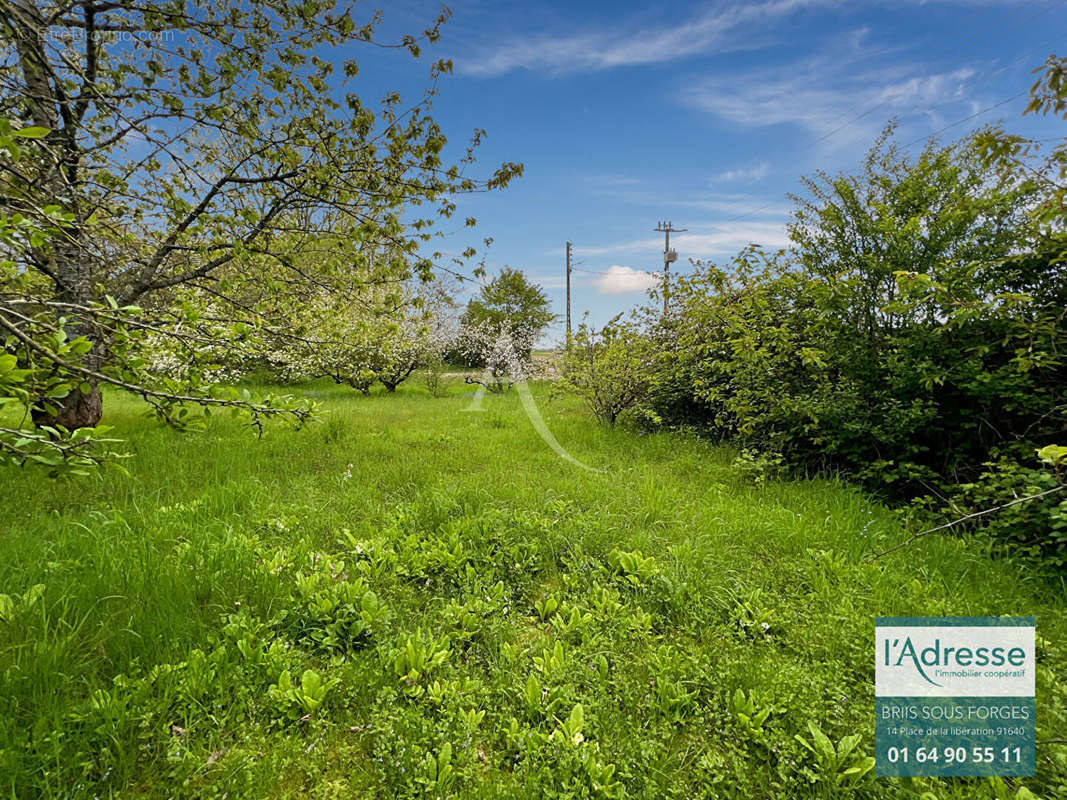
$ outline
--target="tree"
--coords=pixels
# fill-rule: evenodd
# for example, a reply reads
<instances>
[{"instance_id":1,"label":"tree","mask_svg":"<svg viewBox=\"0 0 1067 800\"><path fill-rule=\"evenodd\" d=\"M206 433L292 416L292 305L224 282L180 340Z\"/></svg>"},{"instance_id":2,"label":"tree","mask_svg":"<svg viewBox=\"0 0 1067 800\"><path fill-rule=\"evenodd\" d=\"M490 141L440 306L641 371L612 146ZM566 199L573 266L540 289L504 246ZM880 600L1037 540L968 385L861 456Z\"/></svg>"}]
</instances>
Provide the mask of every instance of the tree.
<instances>
[{"instance_id":1,"label":"tree","mask_svg":"<svg viewBox=\"0 0 1067 800\"><path fill-rule=\"evenodd\" d=\"M520 332L523 339L529 341L529 348L519 353L523 358L527 358L533 345L545 330L557 317L550 309L551 303L540 286L529 282L522 271L505 267L495 278L483 285L478 296L469 302L462 318L462 326L470 328L485 326L492 330L501 331L508 325L513 332Z\"/></svg>"},{"instance_id":2,"label":"tree","mask_svg":"<svg viewBox=\"0 0 1067 800\"><path fill-rule=\"evenodd\" d=\"M264 370L285 383L325 377L368 394L375 383L380 381L391 393L416 370L440 362L444 351L455 339L454 303L447 284L440 280L429 282L413 279L405 283L380 283L369 281L357 271L352 274L350 290L344 293L321 290L301 302L299 309L291 313L291 327L285 330L273 331L267 349L256 353L241 353L247 368L238 363L230 371L239 375L244 371Z\"/></svg>"},{"instance_id":3,"label":"tree","mask_svg":"<svg viewBox=\"0 0 1067 800\"><path fill-rule=\"evenodd\" d=\"M471 363L485 366L484 377L466 376L465 383L482 385L490 392L501 393L509 389L514 384L526 379L530 372L529 359L522 354L529 354L533 343L528 330L505 320L501 325L494 325L487 321L464 326L460 330L458 341L460 353Z\"/></svg>"},{"instance_id":4,"label":"tree","mask_svg":"<svg viewBox=\"0 0 1067 800\"><path fill-rule=\"evenodd\" d=\"M958 501L967 487L983 484L974 497L996 494L989 482L992 462L1015 463L1012 492L1024 486L1037 449L1059 443L1063 428L1063 398L1067 380L1067 280L1062 257L1040 261L1033 246L1039 237L1028 220L1044 200L1038 184L1010 165L989 165L983 155L982 134L948 146L930 145L911 158L881 139L857 175L817 176L808 182L791 230L793 249L772 255L750 248L724 268L705 265L677 283L678 344L662 362L672 372L656 382L671 389L687 382L714 430L767 453L780 453L789 465L805 471L849 475L887 499L910 502L918 495Z\"/></svg>"},{"instance_id":5,"label":"tree","mask_svg":"<svg viewBox=\"0 0 1067 800\"><path fill-rule=\"evenodd\" d=\"M420 308L412 308L410 312L384 326L380 331L377 340L376 376L388 392L393 392L418 369L428 365L435 358L435 346L428 317Z\"/></svg>"},{"instance_id":6,"label":"tree","mask_svg":"<svg viewBox=\"0 0 1067 800\"><path fill-rule=\"evenodd\" d=\"M439 279L409 289L406 313L390 324L380 339L378 378L388 391L392 392L417 369L427 369L437 377L428 379L427 387L435 397L440 391L439 376L445 352L455 341L458 327L453 296L448 285Z\"/></svg>"},{"instance_id":7,"label":"tree","mask_svg":"<svg viewBox=\"0 0 1067 800\"><path fill-rule=\"evenodd\" d=\"M278 335L261 360L274 376L289 383L326 377L341 385L346 385L367 395L377 379L380 318L389 315L390 310L383 305L385 298L368 296L375 293L364 287L357 302L352 298L325 291L304 306L294 319L295 327L285 335Z\"/></svg>"},{"instance_id":8,"label":"tree","mask_svg":"<svg viewBox=\"0 0 1067 800\"><path fill-rule=\"evenodd\" d=\"M797 206L789 231L796 255L806 270L830 287L847 287L854 301L843 320L857 335L857 344L900 327L908 321L893 304L897 296L897 273L902 270L931 275L965 262L989 262L1008 253L1020 242L1020 234L1033 203L1033 187L1009 170L990 171L977 136L944 147L930 142L915 159L908 158L892 141L895 125L890 124L875 142L857 173L832 176L820 171L802 181L807 193L792 197ZM990 272L991 285L998 279Z\"/></svg>"},{"instance_id":9,"label":"tree","mask_svg":"<svg viewBox=\"0 0 1067 800\"><path fill-rule=\"evenodd\" d=\"M501 188L522 169L508 162L483 181L465 174L483 132L477 130L464 156L451 166L444 161L445 135L429 113L438 77L451 71L450 62L438 61L430 68L430 86L421 101L405 109L397 92L386 92L377 113L348 87L359 68L353 59L334 64L318 55L325 49L373 41L378 15L360 23L332 0L294 4L279 0L220 0L210 3L13 0L0 21L0 109L22 133L19 157L0 157L0 211L54 231L52 236L4 240L5 258L12 264L0 289L0 321L9 353L58 365L49 338L88 342L87 351L67 354L63 367L80 376L78 392L41 394L39 386L21 396L36 421L59 432L97 424L102 412L101 383L137 391L170 420L175 408L211 396L201 371L179 385L159 381L119 345L139 330L189 343L207 335L220 347L241 348L261 331L283 330L294 300L319 290L342 291L349 274L304 258L326 236L361 265L368 249L388 248L393 256L367 267L368 281L407 281L406 269L428 277L435 265L418 251L432 236L433 215L415 216L411 208L424 204L446 218L454 212L456 195ZM448 10L418 37L406 36L392 46L418 57L424 43L437 41ZM201 325L202 297L209 297L230 324ZM288 409L236 400L261 413L288 413ZM69 215L59 227L52 218L58 208Z\"/></svg>"},{"instance_id":10,"label":"tree","mask_svg":"<svg viewBox=\"0 0 1067 800\"><path fill-rule=\"evenodd\" d=\"M655 364L656 352L653 341L632 323L622 321L620 316L616 316L599 331L592 330L584 323L580 325L563 357L561 376L558 386L579 395L597 419L614 426L621 415L638 407L651 396L655 377Z\"/></svg>"}]
</instances>

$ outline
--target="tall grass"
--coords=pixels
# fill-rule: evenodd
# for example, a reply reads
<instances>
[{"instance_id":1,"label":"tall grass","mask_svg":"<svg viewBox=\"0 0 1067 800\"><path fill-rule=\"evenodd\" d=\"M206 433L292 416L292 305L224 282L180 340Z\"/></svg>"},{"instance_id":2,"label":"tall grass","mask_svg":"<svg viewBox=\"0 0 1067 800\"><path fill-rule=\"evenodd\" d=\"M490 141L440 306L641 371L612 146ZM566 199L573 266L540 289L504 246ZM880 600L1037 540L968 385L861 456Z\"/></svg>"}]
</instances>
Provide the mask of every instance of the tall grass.
<instances>
[{"instance_id":1,"label":"tall grass","mask_svg":"<svg viewBox=\"0 0 1067 800\"><path fill-rule=\"evenodd\" d=\"M478 413L458 385L438 400L414 389L369 398L314 384L327 412L322 421L301 432L272 427L258 440L233 419L214 417L204 431L180 435L145 419L137 400L111 395L105 421L130 443L129 476L110 469L86 481L53 482L32 471L0 471L0 592L12 598L0 627L0 790L12 797L177 796L201 797L584 796L670 797L769 796L993 797L1002 789L990 782L867 779L848 789L828 780L793 739L812 719L834 739L857 731L873 749L873 616L1036 614L1039 634L1038 739L1067 730L1067 617L1062 589L1030 577L1025 565L990 558L982 541L930 536L873 565L862 558L906 537L893 515L847 487L826 481L747 482L732 466L733 452L681 434L646 435L594 426L570 403L536 392L549 426L572 455L603 472L585 472L556 457L529 425L515 396L489 396ZM1067 752L1053 744L1039 746L1035 792L1067 792ZM773 711L759 731L745 726L735 706L736 692ZM318 705L300 681L308 670L324 684ZM447 653L441 663L419 665L422 651ZM574 737L574 707L582 707L581 736Z\"/></svg>"}]
</instances>

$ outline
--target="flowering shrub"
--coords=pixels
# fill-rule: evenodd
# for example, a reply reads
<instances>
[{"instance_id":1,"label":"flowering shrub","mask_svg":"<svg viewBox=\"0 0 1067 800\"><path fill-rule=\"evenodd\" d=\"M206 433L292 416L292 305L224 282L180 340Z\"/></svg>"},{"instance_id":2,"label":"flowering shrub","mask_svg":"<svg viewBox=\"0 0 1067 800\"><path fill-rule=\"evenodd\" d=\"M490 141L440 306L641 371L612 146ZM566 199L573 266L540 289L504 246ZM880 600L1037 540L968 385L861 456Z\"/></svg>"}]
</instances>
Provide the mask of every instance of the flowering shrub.
<instances>
[{"instance_id":1,"label":"flowering shrub","mask_svg":"<svg viewBox=\"0 0 1067 800\"><path fill-rule=\"evenodd\" d=\"M537 333L529 328L508 321L498 324L484 321L462 327L458 339L459 349L471 362L485 364L484 378L467 377L467 382L479 384L493 392L503 392L515 383L526 379L531 371L529 355Z\"/></svg>"}]
</instances>

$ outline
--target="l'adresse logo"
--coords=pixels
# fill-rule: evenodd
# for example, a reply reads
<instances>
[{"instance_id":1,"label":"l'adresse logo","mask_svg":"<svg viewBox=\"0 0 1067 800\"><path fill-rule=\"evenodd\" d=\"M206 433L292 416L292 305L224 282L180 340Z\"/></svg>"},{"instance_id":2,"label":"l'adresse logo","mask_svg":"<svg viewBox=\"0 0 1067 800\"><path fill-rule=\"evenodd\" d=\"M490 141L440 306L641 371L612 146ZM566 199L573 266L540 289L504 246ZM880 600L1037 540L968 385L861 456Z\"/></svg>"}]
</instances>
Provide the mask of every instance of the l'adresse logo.
<instances>
[{"instance_id":1,"label":"l'adresse logo","mask_svg":"<svg viewBox=\"0 0 1067 800\"><path fill-rule=\"evenodd\" d=\"M960 669L991 666L996 667L1023 667L1026 663L1027 655L1023 647L986 646L975 644L961 646L943 645L940 638L935 638L933 644L922 648L916 647L912 635L903 638L884 639L884 666L891 667L912 666L925 681L937 687L943 684L931 679L924 668L954 667Z\"/></svg>"},{"instance_id":2,"label":"l'adresse logo","mask_svg":"<svg viewBox=\"0 0 1067 800\"><path fill-rule=\"evenodd\" d=\"M1033 694L1035 654L1032 628L1013 626L969 625L965 623L954 626L904 624L894 625L892 619L882 619L877 627L876 686L878 694L885 696L1028 696Z\"/></svg>"}]
</instances>

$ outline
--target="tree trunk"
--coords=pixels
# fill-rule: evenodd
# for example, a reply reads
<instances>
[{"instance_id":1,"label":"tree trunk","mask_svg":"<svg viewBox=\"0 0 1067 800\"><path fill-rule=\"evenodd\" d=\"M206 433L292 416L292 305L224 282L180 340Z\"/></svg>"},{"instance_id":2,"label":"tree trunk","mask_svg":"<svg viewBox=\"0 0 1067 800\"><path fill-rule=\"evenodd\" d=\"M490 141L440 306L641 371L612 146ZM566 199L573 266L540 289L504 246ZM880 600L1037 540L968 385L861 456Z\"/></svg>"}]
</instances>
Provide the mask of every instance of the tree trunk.
<instances>
[{"instance_id":1,"label":"tree trunk","mask_svg":"<svg viewBox=\"0 0 1067 800\"><path fill-rule=\"evenodd\" d=\"M99 424L103 412L101 391L95 382L90 382L91 388L89 394L84 394L77 387L65 398L55 400L50 403L58 409L54 416L41 409L34 409L32 416L35 425L61 426L69 430L87 427L94 427Z\"/></svg>"},{"instance_id":2,"label":"tree trunk","mask_svg":"<svg viewBox=\"0 0 1067 800\"><path fill-rule=\"evenodd\" d=\"M30 99L28 106L33 123L50 130L45 140L50 147L36 180L43 205L54 203L75 214L75 221L55 243L52 253L36 252L35 257L49 262L46 272L52 276L56 286L56 300L87 308L93 300L93 264L82 246L83 220L78 208L81 152L73 131L85 109L78 110L58 94L48 71L45 47L47 26L38 4L31 0L13 0L16 51ZM58 412L51 414L42 409L33 409L32 416L35 425L58 425L71 430L98 425L102 416L102 396L96 380L87 380L91 388L87 395L76 389L66 397L51 402ZM69 339L85 336L93 341L93 347L82 363L95 372L106 360L106 345L94 337L94 326L89 318L77 319L77 312L66 311L65 315L74 319L66 331ZM87 47L98 47L90 35Z\"/></svg>"},{"instance_id":3,"label":"tree trunk","mask_svg":"<svg viewBox=\"0 0 1067 800\"><path fill-rule=\"evenodd\" d=\"M102 395L97 379L86 378L80 382L88 383L91 388L88 394L83 393L78 385L66 397L50 400L49 404L55 408L57 413L53 415L40 408L32 409L32 418L35 425L60 426L72 431L84 427L95 427L100 423L103 412ZM93 341L93 349L86 354L82 363L87 368L97 372L106 359L106 346L94 337L94 331L84 324L76 323L68 327L68 335L72 338L83 335ZM74 378L76 384L81 383Z\"/></svg>"}]
</instances>

